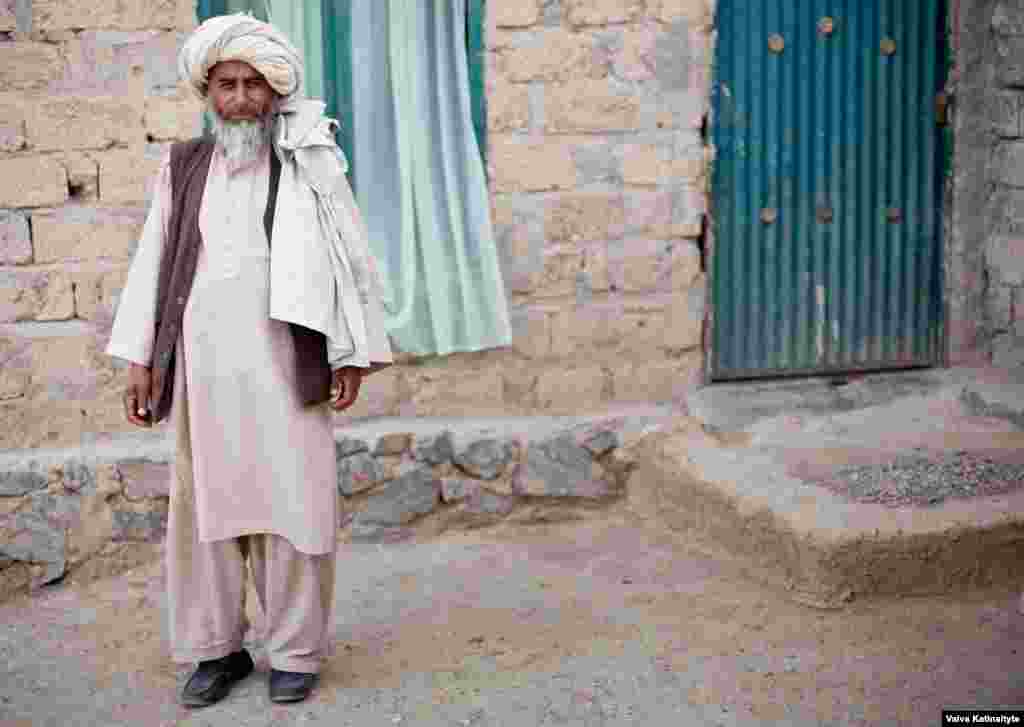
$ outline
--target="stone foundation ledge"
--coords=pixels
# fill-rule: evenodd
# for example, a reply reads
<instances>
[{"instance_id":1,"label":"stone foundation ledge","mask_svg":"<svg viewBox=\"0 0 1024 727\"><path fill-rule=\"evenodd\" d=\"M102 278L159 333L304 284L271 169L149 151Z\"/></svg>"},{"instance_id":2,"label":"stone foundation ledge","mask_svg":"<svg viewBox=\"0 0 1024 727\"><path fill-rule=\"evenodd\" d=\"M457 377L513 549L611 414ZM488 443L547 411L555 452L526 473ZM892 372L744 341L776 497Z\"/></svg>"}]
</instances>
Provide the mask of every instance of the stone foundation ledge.
<instances>
[{"instance_id":1,"label":"stone foundation ledge","mask_svg":"<svg viewBox=\"0 0 1024 727\"><path fill-rule=\"evenodd\" d=\"M663 422L668 412L655 406L611 415L572 418L546 417L490 419L384 419L361 423L335 433L340 507L339 539L352 542L387 543L436 534L452 528L478 528L506 521L526 523L583 517L620 499L634 462L625 452L622 442ZM166 525L174 437L167 433L122 436L72 449L11 452L0 455L0 599L65 579L107 573L157 556Z\"/></svg>"}]
</instances>

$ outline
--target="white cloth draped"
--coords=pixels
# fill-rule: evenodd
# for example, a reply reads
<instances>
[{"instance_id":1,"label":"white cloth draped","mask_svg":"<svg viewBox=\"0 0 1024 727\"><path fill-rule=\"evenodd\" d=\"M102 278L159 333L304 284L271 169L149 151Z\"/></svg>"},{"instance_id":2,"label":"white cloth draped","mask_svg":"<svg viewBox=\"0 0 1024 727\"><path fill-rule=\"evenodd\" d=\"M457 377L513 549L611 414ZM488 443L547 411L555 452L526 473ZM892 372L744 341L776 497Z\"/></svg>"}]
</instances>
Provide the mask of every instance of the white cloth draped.
<instances>
[{"instance_id":1,"label":"white cloth draped","mask_svg":"<svg viewBox=\"0 0 1024 727\"><path fill-rule=\"evenodd\" d=\"M482 350L511 344L511 330L505 286L490 216L490 199L473 123L467 65L465 0L353 0L343 3L295 3L288 0L230 0L227 7L266 13L305 61L296 86L314 97L341 83L346 57L352 80L352 133L356 192L384 284L389 296L382 308L366 310L369 317L379 313L388 332L403 350L422 355ZM325 28L350 24L351 43L337 47L341 68L326 64L329 53L322 37ZM345 230L351 218L363 229L358 215L337 214L338 220L331 224L329 207L321 205L318 214L330 224ZM335 326L334 357L360 345L347 343L340 327ZM215 38L204 43L223 59L223 52L237 53L234 45ZM201 90L205 71L200 62L190 64L193 85ZM359 260L352 255L352 273L361 289ZM223 31L244 16L225 16L232 19L210 29ZM273 56L274 49L268 46L253 64L261 71L262 56ZM336 190L336 199L347 199L351 193L347 187ZM348 97L332 101L349 107ZM351 239L368 239L364 233Z\"/></svg>"},{"instance_id":2,"label":"white cloth draped","mask_svg":"<svg viewBox=\"0 0 1024 727\"><path fill-rule=\"evenodd\" d=\"M363 367L393 361L384 326L384 291L376 277L365 232L345 176L348 165L333 136L338 122L324 117L324 103L301 99L304 72L302 56L280 29L242 13L211 18L200 25L187 40L179 56L180 72L201 98L207 95L209 70L219 62L231 60L244 61L261 73L280 96L277 106L275 148L282 164L271 256L270 316L277 320L294 323L322 332L328 338L328 357L332 368L348 365Z\"/></svg>"},{"instance_id":3,"label":"white cloth draped","mask_svg":"<svg viewBox=\"0 0 1024 727\"><path fill-rule=\"evenodd\" d=\"M384 325L385 290L381 284L369 248L367 235L346 178L347 162L333 139L336 122L323 116L323 103L315 101L290 102L281 108L275 144L283 161L273 235L270 314L274 319L296 323L326 334L331 366L351 365L367 367L372 363L393 361Z\"/></svg>"}]
</instances>

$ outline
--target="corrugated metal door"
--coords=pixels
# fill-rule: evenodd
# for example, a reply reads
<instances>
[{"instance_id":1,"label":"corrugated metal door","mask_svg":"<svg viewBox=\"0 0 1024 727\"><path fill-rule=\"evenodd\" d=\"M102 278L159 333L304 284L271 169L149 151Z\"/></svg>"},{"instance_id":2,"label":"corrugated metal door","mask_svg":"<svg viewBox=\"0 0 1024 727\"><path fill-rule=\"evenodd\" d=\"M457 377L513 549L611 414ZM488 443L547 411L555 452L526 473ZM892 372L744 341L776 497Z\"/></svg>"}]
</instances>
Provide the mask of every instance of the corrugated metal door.
<instances>
[{"instance_id":1,"label":"corrugated metal door","mask_svg":"<svg viewBox=\"0 0 1024 727\"><path fill-rule=\"evenodd\" d=\"M945 76L944 3L939 0L719 0L713 134L717 152L713 175L713 329L710 371L714 379L911 367L939 363L942 348L941 217L943 167L940 90Z\"/></svg>"}]
</instances>

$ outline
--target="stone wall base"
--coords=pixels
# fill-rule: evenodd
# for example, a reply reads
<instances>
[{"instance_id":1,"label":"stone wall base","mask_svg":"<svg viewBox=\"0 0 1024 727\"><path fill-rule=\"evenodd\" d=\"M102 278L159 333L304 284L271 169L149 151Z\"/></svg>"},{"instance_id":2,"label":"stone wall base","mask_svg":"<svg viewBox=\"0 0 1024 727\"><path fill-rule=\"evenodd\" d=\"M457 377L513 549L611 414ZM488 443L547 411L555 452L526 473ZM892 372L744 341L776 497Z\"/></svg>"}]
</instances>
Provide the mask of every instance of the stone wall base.
<instances>
[{"instance_id":1,"label":"stone wall base","mask_svg":"<svg viewBox=\"0 0 1024 727\"><path fill-rule=\"evenodd\" d=\"M504 522L518 524L557 522L589 518L622 500L629 475L635 465L623 446L639 429L665 419L662 411L651 418L626 416L568 420L553 418L503 419L483 428L464 421L450 427L439 421L410 420L411 429L350 429L336 438L340 510L339 541L355 543L390 543L435 536L450 530L483 528ZM7 456L0 464L0 600L57 582L89 580L125 570L159 556L166 527L173 440L161 437L115 442L89 455L80 450L54 450Z\"/></svg>"}]
</instances>

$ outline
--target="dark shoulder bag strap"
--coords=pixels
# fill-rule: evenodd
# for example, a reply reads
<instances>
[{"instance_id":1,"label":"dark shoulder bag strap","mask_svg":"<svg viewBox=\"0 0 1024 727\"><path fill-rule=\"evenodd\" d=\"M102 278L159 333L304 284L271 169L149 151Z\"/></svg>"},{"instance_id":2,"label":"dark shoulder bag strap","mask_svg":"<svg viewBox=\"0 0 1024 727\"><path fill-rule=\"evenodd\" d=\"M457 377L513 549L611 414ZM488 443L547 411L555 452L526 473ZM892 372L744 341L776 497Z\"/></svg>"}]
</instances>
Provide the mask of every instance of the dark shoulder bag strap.
<instances>
[{"instance_id":1,"label":"dark shoulder bag strap","mask_svg":"<svg viewBox=\"0 0 1024 727\"><path fill-rule=\"evenodd\" d=\"M270 175L267 204L263 219L269 247L272 241L272 232L276 208L276 204L281 172L281 164L275 149L270 149Z\"/></svg>"}]
</instances>

